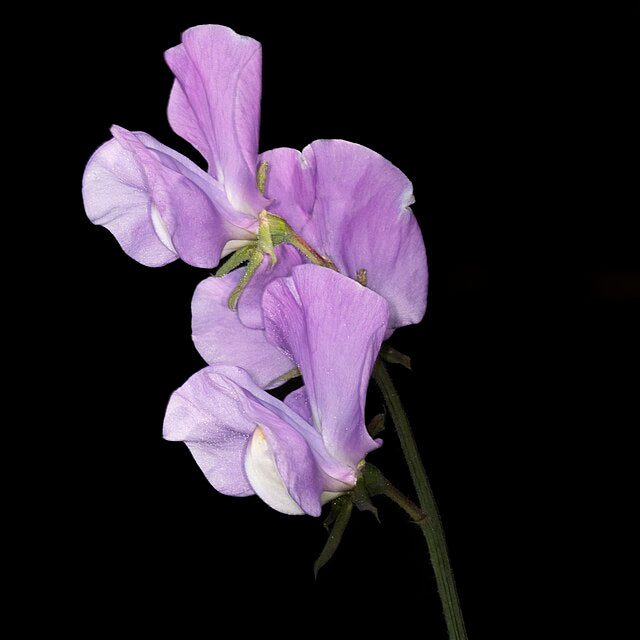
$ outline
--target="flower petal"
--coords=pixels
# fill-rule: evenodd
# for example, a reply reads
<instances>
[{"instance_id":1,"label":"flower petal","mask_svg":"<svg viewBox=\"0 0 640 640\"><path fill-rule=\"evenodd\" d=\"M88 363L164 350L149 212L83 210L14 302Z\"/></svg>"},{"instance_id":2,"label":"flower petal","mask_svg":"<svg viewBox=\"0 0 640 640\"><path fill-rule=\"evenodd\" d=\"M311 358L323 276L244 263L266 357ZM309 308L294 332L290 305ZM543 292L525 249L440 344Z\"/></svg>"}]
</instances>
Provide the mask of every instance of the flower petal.
<instances>
[{"instance_id":1,"label":"flower petal","mask_svg":"<svg viewBox=\"0 0 640 640\"><path fill-rule=\"evenodd\" d=\"M227 27L216 25L201 25L187 30L182 35L182 44L165 51L165 59L176 77L169 101L168 115L171 126L176 133L190 142L199 150L209 163L209 172L223 185L229 200L238 211L253 217L268 204L257 188L256 177L260 111L262 57L260 44L253 39L239 35Z\"/></svg>"},{"instance_id":2,"label":"flower petal","mask_svg":"<svg viewBox=\"0 0 640 640\"><path fill-rule=\"evenodd\" d=\"M174 248L165 238L163 243L153 224L151 201L145 175L134 156L115 139L111 139L96 150L88 162L84 172L82 189L84 204L88 217L95 224L105 226L115 237L126 254L144 265L153 267L162 266L179 258Z\"/></svg>"},{"instance_id":3,"label":"flower petal","mask_svg":"<svg viewBox=\"0 0 640 640\"><path fill-rule=\"evenodd\" d=\"M210 367L197 372L181 387L172 394L167 409L164 422L163 435L165 439L185 442L210 483L220 492L228 495L245 496L254 494L244 470L244 456L255 426L243 413L242 392L225 377Z\"/></svg>"},{"instance_id":4,"label":"flower petal","mask_svg":"<svg viewBox=\"0 0 640 640\"><path fill-rule=\"evenodd\" d=\"M115 236L127 254L145 265L160 266L179 257L193 266L211 268L218 263L224 246L231 240L245 240L255 236L248 230L233 225L229 220L233 213L224 193L214 180L186 158L142 132L133 133L115 125L111 130L115 138L98 149L87 164L83 178L83 196L88 217L96 224L106 226Z\"/></svg>"},{"instance_id":5,"label":"flower petal","mask_svg":"<svg viewBox=\"0 0 640 640\"><path fill-rule=\"evenodd\" d=\"M284 403L307 422L313 425L313 419L310 406L309 399L305 386L303 386L288 394L284 399Z\"/></svg>"},{"instance_id":6,"label":"flower petal","mask_svg":"<svg viewBox=\"0 0 640 640\"><path fill-rule=\"evenodd\" d=\"M265 196L272 201L269 207L269 211L285 219L293 229L297 233L313 246L317 242L313 225L308 226L315 197L315 168L299 151L288 148L278 148L261 154L260 162L268 162L265 185Z\"/></svg>"},{"instance_id":7,"label":"flower petal","mask_svg":"<svg viewBox=\"0 0 640 640\"><path fill-rule=\"evenodd\" d=\"M309 164L315 166L316 192L312 219L319 241L319 252L329 256L343 273L354 279L362 268L367 270L367 286L386 298L390 306L389 335L395 328L420 321L425 313L428 275L425 248L420 229L410 207L414 201L411 183L403 173L383 157L368 148L342 140L319 140L304 148L303 153Z\"/></svg>"},{"instance_id":8,"label":"flower petal","mask_svg":"<svg viewBox=\"0 0 640 640\"><path fill-rule=\"evenodd\" d=\"M255 430L245 457L245 472L256 494L273 509L289 515L300 515L306 513L313 516L319 516L321 512L321 497L322 491L321 476L309 446L302 436L284 422L274 420L276 428L259 425Z\"/></svg>"},{"instance_id":9,"label":"flower petal","mask_svg":"<svg viewBox=\"0 0 640 640\"><path fill-rule=\"evenodd\" d=\"M305 262L304 257L293 247L285 244L275 247L277 262L272 269L269 256L264 257L262 263L249 282L240 296L237 308L238 316L242 324L253 329L260 329L264 328L262 313L262 298L265 287L272 281L280 277L289 276L292 268Z\"/></svg>"},{"instance_id":10,"label":"flower petal","mask_svg":"<svg viewBox=\"0 0 640 640\"><path fill-rule=\"evenodd\" d=\"M370 438L364 423L364 407L370 374L387 326L388 305L384 298L344 276L331 270L313 265L303 265L293 268L291 277L276 280L266 288L263 299L263 312L267 337L296 363L303 376L314 424L321 434L328 451L336 459L354 469L367 453L381 445Z\"/></svg>"},{"instance_id":11,"label":"flower petal","mask_svg":"<svg viewBox=\"0 0 640 640\"><path fill-rule=\"evenodd\" d=\"M211 484L220 491L232 495L248 495L254 491L270 506L285 513L319 515L322 501L328 499L330 493L347 489L355 484L355 474L330 457L319 434L284 404L258 387L245 370L235 367L219 366L205 368L193 376L171 396L165 419L164 435L166 439L186 442Z\"/></svg>"},{"instance_id":12,"label":"flower petal","mask_svg":"<svg viewBox=\"0 0 640 640\"><path fill-rule=\"evenodd\" d=\"M134 155L145 175L153 211L157 211L156 227L163 226L181 260L196 267L211 268L217 265L224 247L229 240L244 239L250 235L247 231L229 223L228 218L232 210L224 194L210 177L193 165L177 161L175 152L165 154L165 147L146 134L139 135L118 127L112 127L112 132L120 144Z\"/></svg>"},{"instance_id":13,"label":"flower petal","mask_svg":"<svg viewBox=\"0 0 640 640\"><path fill-rule=\"evenodd\" d=\"M295 367L294 363L267 340L264 331L246 327L241 323L237 313L231 311L227 305L228 298L241 277L241 270L237 270L221 278L210 277L202 281L196 289L192 302L192 336L197 350L208 364L220 364L235 365L247 370L256 382L263 388L280 385L274 381Z\"/></svg>"}]
</instances>

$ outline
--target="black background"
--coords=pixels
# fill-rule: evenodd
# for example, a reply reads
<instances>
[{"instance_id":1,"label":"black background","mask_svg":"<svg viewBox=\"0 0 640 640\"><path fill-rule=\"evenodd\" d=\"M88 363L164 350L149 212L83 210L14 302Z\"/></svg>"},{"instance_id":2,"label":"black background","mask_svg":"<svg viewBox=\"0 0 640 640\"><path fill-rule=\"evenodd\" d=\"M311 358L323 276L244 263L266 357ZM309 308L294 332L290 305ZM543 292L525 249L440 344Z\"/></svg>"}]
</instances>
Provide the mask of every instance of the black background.
<instances>
[{"instance_id":1,"label":"black background","mask_svg":"<svg viewBox=\"0 0 640 640\"><path fill-rule=\"evenodd\" d=\"M530 581L544 563L536 549L549 530L541 525L542 487L555 464L581 456L584 422L604 416L615 430L615 399L628 391L631 356L625 330L637 325L639 268L633 220L637 215L637 102L632 89L638 60L630 26L635 17L452 6L418 15L401 6L346 17L339 8L315 5L284 13L264 4L261 8L162 11L140 15L121 9L81 17L81 28L70 28L61 12L45 48L50 58L39 78L49 103L50 136L61 149L56 228L65 237L44 277L56 369L47 373L48 386L56 389L55 422L67 426L44 439L56 452L46 519L49 589L61 572L68 578L57 614L71 625L76 610L111 630L144 628L173 620L217 626L226 622L249 623L253 613L272 630L284 628L294 615L309 615L314 627L329 634L341 616L444 638L437 595L420 534L393 505L380 504L382 527L368 514L355 513L338 554L314 581L312 565L327 536L318 519L278 515L255 498L222 497L211 488L183 445L162 441L161 428L168 395L203 365L190 340L190 298L205 273L178 262L160 269L148 269L128 258L106 230L90 225L83 211L79 185L84 164L114 123L148 133L198 162L198 153L169 129L165 110L173 77L161 57L187 27L204 23L223 23L263 44L263 88L260 150L284 146L300 149L316 138L344 138L373 148L403 170L415 185L415 213L424 234L430 273L428 310L422 324L397 331L390 343L412 357L414 371L394 370L441 510L470 637L500 636L505 599L521 605L515 576ZM412 491L393 429L388 424L383 448L370 457L402 490ZM578 499L571 486L556 490L571 503ZM369 411L376 413L382 404L372 391ZM264 602L274 603L267 614L256 613Z\"/></svg>"}]
</instances>

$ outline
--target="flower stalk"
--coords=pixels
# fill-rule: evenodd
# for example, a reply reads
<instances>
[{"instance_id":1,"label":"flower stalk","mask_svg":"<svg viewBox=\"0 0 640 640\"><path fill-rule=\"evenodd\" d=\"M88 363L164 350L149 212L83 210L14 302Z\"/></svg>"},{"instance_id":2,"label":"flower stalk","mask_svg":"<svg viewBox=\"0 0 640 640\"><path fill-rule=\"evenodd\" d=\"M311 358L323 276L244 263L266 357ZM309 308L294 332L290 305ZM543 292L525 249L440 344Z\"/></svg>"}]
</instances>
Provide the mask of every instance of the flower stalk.
<instances>
[{"instance_id":1,"label":"flower stalk","mask_svg":"<svg viewBox=\"0 0 640 640\"><path fill-rule=\"evenodd\" d=\"M403 507L420 527L426 540L447 627L450 640L466 640L467 636L450 560L448 553L444 531L435 499L428 480L406 413L384 363L378 360L374 368L373 377L382 394L395 426L414 486L419 498L420 509L425 516L416 520L409 510L406 502L400 501L391 488L382 492Z\"/></svg>"}]
</instances>

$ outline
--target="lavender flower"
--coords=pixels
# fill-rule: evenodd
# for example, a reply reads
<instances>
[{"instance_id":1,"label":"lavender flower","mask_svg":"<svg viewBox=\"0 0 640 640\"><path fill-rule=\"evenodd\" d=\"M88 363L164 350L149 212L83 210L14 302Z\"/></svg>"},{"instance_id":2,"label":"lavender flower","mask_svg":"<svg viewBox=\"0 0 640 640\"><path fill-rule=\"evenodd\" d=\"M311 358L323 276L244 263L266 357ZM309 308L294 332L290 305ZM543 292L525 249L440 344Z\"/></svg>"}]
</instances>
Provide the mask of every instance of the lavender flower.
<instances>
[{"instance_id":1,"label":"lavender flower","mask_svg":"<svg viewBox=\"0 0 640 640\"><path fill-rule=\"evenodd\" d=\"M331 260L343 274L366 283L367 287L384 296L389 304L389 321L385 338L389 337L396 328L420 321L425 313L428 279L425 249L419 227L410 207L413 199L411 182L401 171L377 153L365 147L341 140L317 140L300 152L284 148L264 153L261 158L269 163L264 193L273 200L272 210L283 217L312 245ZM240 273L234 272L222 278L207 278L196 289L192 304L192 331L195 347L209 364L237 364L247 370L258 383L266 388L282 383L278 378L296 366L259 336L263 326L262 293L269 282L286 275L304 259L291 246L281 245L275 248L279 263L272 269L266 258L240 296L236 315L232 314L220 300L229 296L240 280ZM258 342L265 348L256 349Z\"/></svg>"},{"instance_id":2,"label":"lavender flower","mask_svg":"<svg viewBox=\"0 0 640 640\"><path fill-rule=\"evenodd\" d=\"M196 267L212 268L222 257L257 238L260 212L270 203L261 194L257 184L259 116L261 89L261 48L259 43L226 27L215 25L202 25L183 32L181 44L167 51L165 57L176 77L168 107L169 122L175 131L194 145L208 161L208 174L187 158L160 143L146 133L128 131L115 125L111 130L114 137L98 149L88 162L83 179L83 197L88 216L94 223L108 227L128 255L147 266L161 266L179 258Z\"/></svg>"},{"instance_id":3,"label":"lavender flower","mask_svg":"<svg viewBox=\"0 0 640 640\"><path fill-rule=\"evenodd\" d=\"M184 441L212 485L222 493L238 496L256 494L276 510L289 514L320 515L322 504L355 486L361 460L382 443L369 437L364 422L364 404L371 371L387 326L388 304L381 296L336 272L312 265L293 267L291 276L273 281L265 290L263 302L266 337L300 368L305 386L293 392L282 402L262 390L243 369L227 366L210 366L197 373L171 396L164 424L164 437L170 440Z\"/></svg>"}]
</instances>

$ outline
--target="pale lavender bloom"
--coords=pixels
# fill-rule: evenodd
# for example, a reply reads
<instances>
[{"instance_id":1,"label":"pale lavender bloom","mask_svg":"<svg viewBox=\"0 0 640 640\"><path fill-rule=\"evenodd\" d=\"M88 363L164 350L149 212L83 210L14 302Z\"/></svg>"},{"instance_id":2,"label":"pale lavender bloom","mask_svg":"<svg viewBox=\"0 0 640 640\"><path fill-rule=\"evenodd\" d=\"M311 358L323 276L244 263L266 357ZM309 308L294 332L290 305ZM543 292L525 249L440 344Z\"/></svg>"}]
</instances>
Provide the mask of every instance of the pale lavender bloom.
<instances>
[{"instance_id":1,"label":"pale lavender bloom","mask_svg":"<svg viewBox=\"0 0 640 640\"><path fill-rule=\"evenodd\" d=\"M237 366L250 372L256 383L265 388L278 385L277 379L295 366L289 358L276 347L268 341L264 330L246 327L239 321L237 313L230 311L227 305L227 300L242 275L241 270L236 270L222 278L210 277L203 281L198 287L192 301L192 335L197 349L208 364L220 364Z\"/></svg>"},{"instance_id":2,"label":"pale lavender bloom","mask_svg":"<svg viewBox=\"0 0 640 640\"><path fill-rule=\"evenodd\" d=\"M428 275L425 248L420 228L409 206L414 203L412 184L404 173L378 153L361 145L342 140L316 140L301 152L283 147L263 153L259 160L269 162L264 194L273 201L269 210L283 217L319 253L331 259L342 273L356 280L359 270L366 270L366 285L387 299L390 309L388 336L398 327L420 322L426 310ZM260 316L256 311L259 301L245 291L237 308L243 323L252 327L262 326ZM254 278L256 284L264 285L258 272ZM266 268L266 262L261 269L264 279Z\"/></svg>"},{"instance_id":3,"label":"pale lavender bloom","mask_svg":"<svg viewBox=\"0 0 640 640\"><path fill-rule=\"evenodd\" d=\"M208 174L185 157L158 142L148 134L112 127L113 138L98 149L88 162L83 179L83 195L88 218L111 231L128 255L147 266L160 266L179 258L197 267L211 268L218 264L221 257L256 238L258 215L269 203L260 193L257 183L259 116L261 89L261 48L259 43L224 26L202 25L182 33L182 43L166 52L166 60L176 77L168 107L169 122L175 131L194 145L208 161Z\"/></svg>"},{"instance_id":4,"label":"pale lavender bloom","mask_svg":"<svg viewBox=\"0 0 640 640\"><path fill-rule=\"evenodd\" d=\"M317 140L300 152L282 147L265 153L259 158L269 163L264 194L274 201L269 209L284 218L310 244L323 255L330 258L343 273L354 279L362 269L366 270L366 286L387 298L389 305L389 320L386 337L390 336L396 328L421 321L425 311L428 279L425 249L419 226L409 206L413 203L412 184L401 171L377 153L363 146L341 140ZM261 303L263 290L269 282L288 273L291 268L305 260L291 246L276 247L278 263L272 272L266 258L239 299L236 316L215 301L215 295L227 289L213 278L206 279L196 289L193 300L193 338L197 349L209 364L233 363L237 353L242 352L242 366L264 387L295 366L282 360L266 359L264 351L256 351L249 347L264 324Z\"/></svg>"},{"instance_id":5,"label":"pale lavender bloom","mask_svg":"<svg viewBox=\"0 0 640 640\"><path fill-rule=\"evenodd\" d=\"M387 326L388 305L384 298L348 278L328 269L311 265L293 267L291 276L273 281L266 287L263 302L266 337L299 367L306 385L292 393L282 402L262 390L244 370L226 365L210 366L193 375L170 399L164 425L164 438L186 443L211 484L222 493L238 496L256 494L273 508L284 513L319 516L322 504L355 486L361 460L382 443L369 437L364 422L364 406L369 377Z\"/></svg>"}]
</instances>

